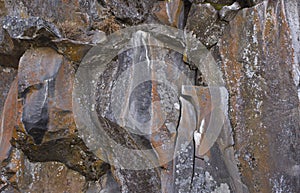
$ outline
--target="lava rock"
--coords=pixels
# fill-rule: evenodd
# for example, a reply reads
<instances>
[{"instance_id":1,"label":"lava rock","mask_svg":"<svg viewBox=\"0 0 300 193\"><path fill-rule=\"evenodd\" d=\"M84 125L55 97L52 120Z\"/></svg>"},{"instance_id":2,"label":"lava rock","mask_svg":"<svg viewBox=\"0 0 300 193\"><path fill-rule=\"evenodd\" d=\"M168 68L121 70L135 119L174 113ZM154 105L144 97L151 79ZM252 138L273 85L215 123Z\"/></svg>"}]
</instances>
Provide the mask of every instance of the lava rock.
<instances>
[{"instance_id":1,"label":"lava rock","mask_svg":"<svg viewBox=\"0 0 300 193\"><path fill-rule=\"evenodd\" d=\"M16 192L20 192L19 189L23 192L29 192L33 191L38 192L83 192L85 188L86 178L79 173L68 168L64 164L57 162L33 163L28 160L21 150L13 149L11 152L9 159L9 162L5 163L1 175L7 176L8 172L10 177L6 179L2 178L3 182L3 187L1 187L1 181L0 184L1 191Z\"/></svg>"},{"instance_id":2,"label":"lava rock","mask_svg":"<svg viewBox=\"0 0 300 193\"><path fill-rule=\"evenodd\" d=\"M1 80L0 89L0 116L2 113L3 107L12 83L14 80L17 74L17 70L14 68L4 67L0 66L0 82Z\"/></svg>"},{"instance_id":3,"label":"lava rock","mask_svg":"<svg viewBox=\"0 0 300 193\"><path fill-rule=\"evenodd\" d=\"M221 37L226 24L225 22L219 20L218 12L215 9L212 5L208 4L192 4L192 6L189 13L187 21L186 30L194 32L192 33L196 35L196 36L205 46L209 48L215 45L218 41L220 37Z\"/></svg>"},{"instance_id":4,"label":"lava rock","mask_svg":"<svg viewBox=\"0 0 300 193\"><path fill-rule=\"evenodd\" d=\"M79 172L88 179L98 179L109 169L109 165L100 160L90 152L82 141L77 135L76 131L76 127L72 110L72 92L75 73L72 63L54 50L50 48L41 48L28 50L21 59L18 75L19 95L18 110L19 114L17 119L16 132L13 138L13 144L21 148L27 157L32 161L38 161L42 162L49 161L59 161L65 164L70 168Z\"/></svg>"},{"instance_id":5,"label":"lava rock","mask_svg":"<svg viewBox=\"0 0 300 193\"><path fill-rule=\"evenodd\" d=\"M18 97L17 91L18 93L17 86L17 80L13 80L15 81L11 84L10 90L8 94L4 105L3 106L3 110L1 114L0 125L0 164L4 159L8 158L9 152L11 148L10 140L12 139L13 132L14 128L17 123L17 114L18 116L17 109L17 95Z\"/></svg>"},{"instance_id":6,"label":"lava rock","mask_svg":"<svg viewBox=\"0 0 300 193\"><path fill-rule=\"evenodd\" d=\"M224 6L219 12L219 13L221 20L229 21L232 20L237 13L241 8L239 4L239 3L236 2L231 5L229 6Z\"/></svg>"},{"instance_id":7,"label":"lava rock","mask_svg":"<svg viewBox=\"0 0 300 193\"><path fill-rule=\"evenodd\" d=\"M289 192L296 192L299 188L299 183L293 183L298 180L294 173L289 172L297 167L299 158L299 140L296 133L299 133L299 100L297 88L299 83L297 73L292 71L297 69L295 60L291 34L292 29L285 15L285 3L277 1L277 2L262 3L252 8L242 10L237 15L230 23L230 27L226 31L220 42L220 51L223 63L222 68L227 75L226 80L230 95L230 112L232 119L232 123L235 135L235 154L239 161L243 181L249 189L250 192L266 192L283 190ZM291 73L297 75L292 77Z\"/></svg>"},{"instance_id":8,"label":"lava rock","mask_svg":"<svg viewBox=\"0 0 300 193\"><path fill-rule=\"evenodd\" d=\"M161 2L161 1L156 3L155 5L156 5L154 9L154 15L163 23L181 29L185 26L183 26L184 16L184 10L185 12L184 2L181 0L175 0L173 1Z\"/></svg>"}]
</instances>

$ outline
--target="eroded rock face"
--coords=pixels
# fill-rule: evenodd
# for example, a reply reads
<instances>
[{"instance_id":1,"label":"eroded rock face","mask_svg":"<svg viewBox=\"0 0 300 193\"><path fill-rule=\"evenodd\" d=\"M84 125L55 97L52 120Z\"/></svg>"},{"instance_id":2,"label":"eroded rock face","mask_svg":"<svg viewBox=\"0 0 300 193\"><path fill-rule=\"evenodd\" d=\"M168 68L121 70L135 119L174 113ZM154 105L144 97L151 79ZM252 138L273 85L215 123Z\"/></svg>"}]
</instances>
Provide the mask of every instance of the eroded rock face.
<instances>
[{"instance_id":1,"label":"eroded rock face","mask_svg":"<svg viewBox=\"0 0 300 193\"><path fill-rule=\"evenodd\" d=\"M297 92L298 82L295 86L293 72L293 68L299 65L294 56L295 52L292 45L291 32L285 11L287 4L281 1L275 2L266 2L255 7L243 10L231 21L230 26L225 32L220 42L220 51L223 62L222 68L225 74L230 94L231 111L232 123L234 127L235 135L235 145L236 155L239 160L239 165L243 180L249 188L250 192L262 192L277 191L296 192L299 188L299 183L296 183L299 173L295 176L294 170L299 164L299 140L299 100Z\"/></svg>"},{"instance_id":2,"label":"eroded rock face","mask_svg":"<svg viewBox=\"0 0 300 193\"><path fill-rule=\"evenodd\" d=\"M17 116L17 95L18 97L17 88L17 78L11 85L10 91L9 91L7 99L6 100L4 105L3 103L3 109L0 122L0 129L1 133L0 148L1 149L0 158L1 162L8 157L11 146L10 141L12 137L14 128L16 124Z\"/></svg>"},{"instance_id":3,"label":"eroded rock face","mask_svg":"<svg viewBox=\"0 0 300 193\"><path fill-rule=\"evenodd\" d=\"M42 0L18 1L0 0L0 142L0 192L106 192L110 193L145 192L223 193L232 192L240 193L257 192L296 192L300 189L299 120L300 3L296 0L182 0L148 1L110 0L62 0L46 1ZM91 107L103 129L90 132L74 122L81 116L83 120L89 116L84 112L75 115L72 97L75 77L83 57L97 44L105 42L109 34L126 27L152 23L165 25L185 30L186 38L196 37L194 42L169 41L172 48L179 47L176 51L165 47L164 39L177 36L166 31L159 37L140 29L129 38L134 47L122 50L106 65L103 73L97 76L95 93L97 103ZM189 54L195 52L198 39L202 44L197 58L201 65L191 59ZM214 123L222 123L222 127L210 136L211 119ZM103 48L110 48L112 53L121 41L116 38L112 45L103 45ZM218 86L220 100L214 100L215 94L210 86ZM215 69L209 65L215 63L213 59L217 61ZM126 149L115 148L115 143ZM107 142L107 135L113 141ZM216 76L219 81L212 81Z\"/></svg>"},{"instance_id":4,"label":"eroded rock face","mask_svg":"<svg viewBox=\"0 0 300 193\"><path fill-rule=\"evenodd\" d=\"M31 191L40 192L83 192L85 189L85 177L81 175L73 170L67 168L64 164L56 162L42 162L34 163L29 161L20 150L13 149L11 153L11 157L9 159L10 164L2 165L1 175L6 177L1 177L1 191L9 193L10 192L33 192ZM15 175L11 174L18 173Z\"/></svg>"},{"instance_id":5,"label":"eroded rock face","mask_svg":"<svg viewBox=\"0 0 300 193\"><path fill-rule=\"evenodd\" d=\"M17 72L17 70L13 68L8 68L0 66L0 75L1 79L0 90L1 95L0 96L0 114L2 114L4 104L6 99L9 92L10 87L12 83L16 76Z\"/></svg>"},{"instance_id":6,"label":"eroded rock face","mask_svg":"<svg viewBox=\"0 0 300 193\"><path fill-rule=\"evenodd\" d=\"M218 11L210 4L193 4L190 10L189 15L187 21L186 29L193 32L205 46L209 47L209 48L216 44L221 36L222 36L223 30L226 24L226 23L220 20L219 21Z\"/></svg>"},{"instance_id":7,"label":"eroded rock face","mask_svg":"<svg viewBox=\"0 0 300 193\"><path fill-rule=\"evenodd\" d=\"M21 59L18 75L19 112L18 119L18 128L14 140L15 145L20 146L22 150L26 153L30 160L39 161L59 161L63 163L91 179L97 179L108 169L107 165L90 153L82 141L76 136L76 128L72 112L72 88L75 72L71 62L51 48L37 48L28 50ZM48 152L49 147L52 151Z\"/></svg>"},{"instance_id":8,"label":"eroded rock face","mask_svg":"<svg viewBox=\"0 0 300 193\"><path fill-rule=\"evenodd\" d=\"M154 2L156 1L142 1L132 0L134 1L126 0L102 0L104 6L109 8L116 17L117 18L122 20L126 23L133 24L137 24L142 22L148 17L151 12L152 7Z\"/></svg>"}]
</instances>

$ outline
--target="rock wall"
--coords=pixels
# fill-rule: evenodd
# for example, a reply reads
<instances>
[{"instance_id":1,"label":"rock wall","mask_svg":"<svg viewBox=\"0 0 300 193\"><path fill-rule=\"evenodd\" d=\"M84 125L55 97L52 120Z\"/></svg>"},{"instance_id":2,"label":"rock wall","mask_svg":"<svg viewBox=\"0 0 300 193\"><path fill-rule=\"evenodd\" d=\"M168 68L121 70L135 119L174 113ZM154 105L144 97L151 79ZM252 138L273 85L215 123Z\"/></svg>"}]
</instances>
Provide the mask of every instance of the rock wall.
<instances>
[{"instance_id":1,"label":"rock wall","mask_svg":"<svg viewBox=\"0 0 300 193\"><path fill-rule=\"evenodd\" d=\"M178 0L159 1L117 0L28 0L0 0L0 164L0 192L86 192L91 193L162 192L166 193L255 192L278 192L297 193L300 189L300 119L299 114L300 86L300 2L296 0ZM128 47L121 48L125 40L129 42ZM123 148L115 149L115 142ZM77 89L81 82L86 86ZM91 97L96 104L89 104ZM114 140L106 142L108 137ZM93 126L99 123L99 128Z\"/></svg>"}]
</instances>

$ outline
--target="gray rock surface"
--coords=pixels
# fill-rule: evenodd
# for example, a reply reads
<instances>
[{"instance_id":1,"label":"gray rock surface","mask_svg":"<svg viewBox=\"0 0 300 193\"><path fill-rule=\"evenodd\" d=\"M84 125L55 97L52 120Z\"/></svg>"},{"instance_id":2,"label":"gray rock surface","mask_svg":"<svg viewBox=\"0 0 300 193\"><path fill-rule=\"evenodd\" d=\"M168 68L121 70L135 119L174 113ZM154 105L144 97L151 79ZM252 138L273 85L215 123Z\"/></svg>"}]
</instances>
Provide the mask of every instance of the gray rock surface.
<instances>
[{"instance_id":1,"label":"gray rock surface","mask_svg":"<svg viewBox=\"0 0 300 193\"><path fill-rule=\"evenodd\" d=\"M298 193L300 188L299 102L300 94L300 2L296 0L169 0L162 1L114 0L18 0L0 0L0 192L38 192L139 193L143 192L164 193L228 193L277 192ZM140 24L157 24L132 28Z\"/></svg>"}]
</instances>

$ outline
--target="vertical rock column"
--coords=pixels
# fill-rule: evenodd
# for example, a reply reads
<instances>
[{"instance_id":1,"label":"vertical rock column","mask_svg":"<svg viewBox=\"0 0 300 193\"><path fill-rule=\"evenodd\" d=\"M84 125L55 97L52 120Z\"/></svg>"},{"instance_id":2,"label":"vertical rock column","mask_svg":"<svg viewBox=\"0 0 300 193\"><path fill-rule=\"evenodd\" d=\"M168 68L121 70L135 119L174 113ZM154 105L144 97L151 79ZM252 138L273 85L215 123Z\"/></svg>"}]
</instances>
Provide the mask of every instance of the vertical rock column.
<instances>
[{"instance_id":1,"label":"vertical rock column","mask_svg":"<svg viewBox=\"0 0 300 193\"><path fill-rule=\"evenodd\" d=\"M293 66L298 64L294 57L297 53L293 47L291 36L291 27L288 22L287 17L287 13L291 8L285 9L285 1L268 1L251 8L240 11L226 30L220 42L220 50L222 61L222 67L230 94L230 113L235 135L235 146L236 156L239 161L239 167L243 181L247 186L251 192L297 192L299 187L299 103L297 87L294 82Z\"/></svg>"}]
</instances>

